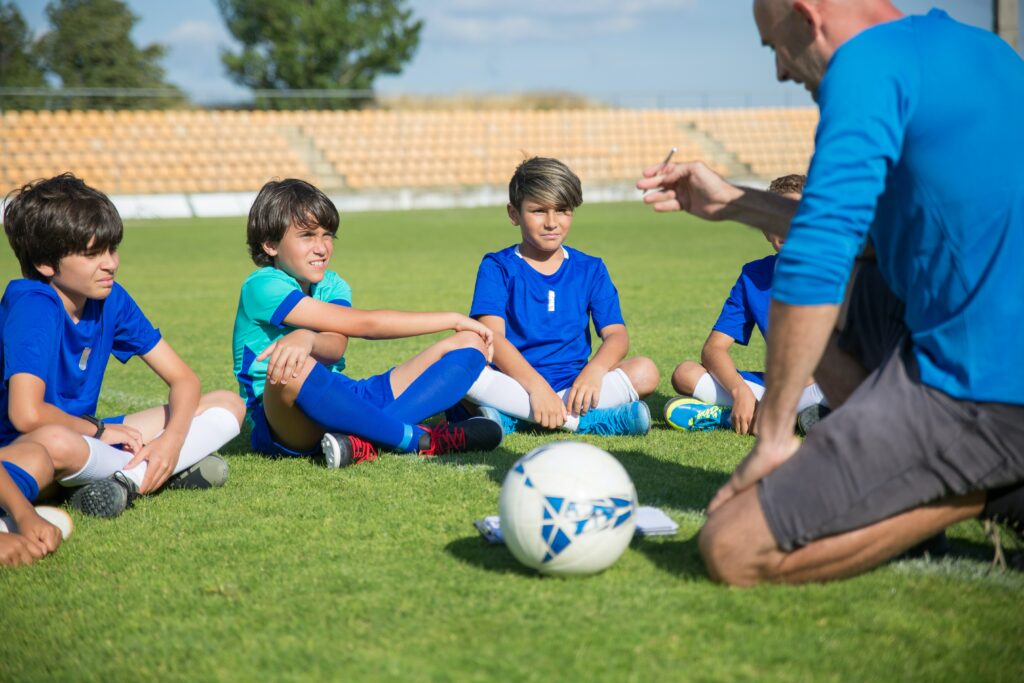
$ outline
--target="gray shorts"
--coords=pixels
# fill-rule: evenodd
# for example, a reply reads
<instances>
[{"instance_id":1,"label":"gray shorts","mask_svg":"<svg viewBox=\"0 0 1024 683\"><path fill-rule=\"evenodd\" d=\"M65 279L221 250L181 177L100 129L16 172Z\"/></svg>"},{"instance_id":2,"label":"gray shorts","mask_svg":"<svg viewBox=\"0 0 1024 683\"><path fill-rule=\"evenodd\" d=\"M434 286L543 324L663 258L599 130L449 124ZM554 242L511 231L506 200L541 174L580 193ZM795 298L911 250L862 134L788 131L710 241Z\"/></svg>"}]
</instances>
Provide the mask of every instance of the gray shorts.
<instances>
[{"instance_id":1,"label":"gray shorts","mask_svg":"<svg viewBox=\"0 0 1024 683\"><path fill-rule=\"evenodd\" d=\"M759 483L759 499L768 524L779 548L788 552L817 539L870 525L899 513L946 497L989 489L1024 481L1024 406L957 400L920 382L917 365L908 336L903 338L842 406L814 428L796 454Z\"/></svg>"}]
</instances>

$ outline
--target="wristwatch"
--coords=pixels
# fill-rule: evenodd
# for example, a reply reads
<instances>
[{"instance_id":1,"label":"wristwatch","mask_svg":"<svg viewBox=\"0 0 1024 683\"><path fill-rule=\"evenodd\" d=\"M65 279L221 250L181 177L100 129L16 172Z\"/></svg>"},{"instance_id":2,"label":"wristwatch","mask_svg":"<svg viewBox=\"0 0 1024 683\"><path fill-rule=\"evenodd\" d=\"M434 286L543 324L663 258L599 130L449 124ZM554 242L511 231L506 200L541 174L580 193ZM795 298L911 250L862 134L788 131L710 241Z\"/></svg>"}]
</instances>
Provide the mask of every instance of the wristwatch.
<instances>
[{"instance_id":1,"label":"wristwatch","mask_svg":"<svg viewBox=\"0 0 1024 683\"><path fill-rule=\"evenodd\" d=\"M91 415L82 415L81 418L96 426L96 431L92 438L99 439L105 430L105 423L100 420L95 416Z\"/></svg>"}]
</instances>

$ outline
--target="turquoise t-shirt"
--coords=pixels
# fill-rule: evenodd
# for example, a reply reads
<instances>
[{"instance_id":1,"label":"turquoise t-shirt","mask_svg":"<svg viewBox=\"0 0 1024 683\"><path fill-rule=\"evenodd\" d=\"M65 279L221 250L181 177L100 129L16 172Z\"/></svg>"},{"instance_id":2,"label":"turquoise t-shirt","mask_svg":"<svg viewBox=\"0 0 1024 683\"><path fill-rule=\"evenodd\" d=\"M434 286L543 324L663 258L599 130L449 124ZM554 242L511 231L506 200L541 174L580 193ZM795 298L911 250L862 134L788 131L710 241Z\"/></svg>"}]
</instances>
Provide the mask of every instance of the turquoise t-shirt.
<instances>
[{"instance_id":1,"label":"turquoise t-shirt","mask_svg":"<svg viewBox=\"0 0 1024 683\"><path fill-rule=\"evenodd\" d=\"M269 266L253 272L242 285L233 331L234 372L239 384L240 393L249 409L260 403L263 396L268 360L256 361L256 357L275 341L297 329L283 323L285 318L306 295L302 291L298 281L280 269ZM317 300L344 306L351 306L352 290L348 283L332 271L327 271L321 282L311 286L310 296ZM332 371L341 372L345 366L344 356L331 366Z\"/></svg>"}]
</instances>

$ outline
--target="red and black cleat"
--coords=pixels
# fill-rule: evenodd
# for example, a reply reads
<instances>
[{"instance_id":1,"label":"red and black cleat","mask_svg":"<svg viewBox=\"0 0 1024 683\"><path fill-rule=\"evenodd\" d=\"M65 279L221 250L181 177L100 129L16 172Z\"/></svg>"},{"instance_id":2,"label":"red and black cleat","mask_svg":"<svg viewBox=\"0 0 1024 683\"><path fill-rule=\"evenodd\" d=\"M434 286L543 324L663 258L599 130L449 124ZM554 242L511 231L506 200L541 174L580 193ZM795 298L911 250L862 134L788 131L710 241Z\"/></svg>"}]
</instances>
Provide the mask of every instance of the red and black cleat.
<instances>
[{"instance_id":1,"label":"red and black cleat","mask_svg":"<svg viewBox=\"0 0 1024 683\"><path fill-rule=\"evenodd\" d=\"M433 428L424 427L427 433L421 438L421 447L419 453L424 456L432 456L475 451L489 451L499 447L503 438L503 431L498 423L483 417L473 417L457 423L450 423L443 421Z\"/></svg>"}]
</instances>

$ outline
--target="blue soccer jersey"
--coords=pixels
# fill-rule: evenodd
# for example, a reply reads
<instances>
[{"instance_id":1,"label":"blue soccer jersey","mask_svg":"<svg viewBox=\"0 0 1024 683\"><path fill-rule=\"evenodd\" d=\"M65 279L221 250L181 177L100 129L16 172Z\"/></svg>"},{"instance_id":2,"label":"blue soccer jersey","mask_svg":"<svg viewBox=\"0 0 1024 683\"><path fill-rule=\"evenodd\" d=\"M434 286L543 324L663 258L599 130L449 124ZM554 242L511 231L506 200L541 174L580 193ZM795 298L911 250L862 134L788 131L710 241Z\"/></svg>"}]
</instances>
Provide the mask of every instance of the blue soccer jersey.
<instances>
[{"instance_id":1,"label":"blue soccer jersey","mask_svg":"<svg viewBox=\"0 0 1024 683\"><path fill-rule=\"evenodd\" d=\"M495 315L505 320L507 338L556 392L570 386L588 361L591 353L590 320L597 331L614 324L624 324L617 291L602 260L563 246L565 260L553 275L543 275L530 266L520 254L518 245L484 256L478 271L470 316Z\"/></svg>"},{"instance_id":2,"label":"blue soccer jersey","mask_svg":"<svg viewBox=\"0 0 1024 683\"><path fill-rule=\"evenodd\" d=\"M20 435L9 419L9 381L14 374L28 373L41 379L45 382L44 401L74 416L95 414L103 377L111 353L123 363L136 355L144 355L153 349L161 338L159 331L153 327L130 296L119 284L115 283L109 296L103 300L88 300L80 320L76 323L69 317L59 296L48 284L20 278L9 283L0 302L0 339L2 343L3 384L0 388L0 446L6 445Z\"/></svg>"},{"instance_id":3,"label":"blue soccer jersey","mask_svg":"<svg viewBox=\"0 0 1024 683\"><path fill-rule=\"evenodd\" d=\"M255 361L256 357L271 344L296 329L285 324L284 319L306 295L297 280L282 270L267 265L251 274L243 284L234 323L233 342L234 372L247 407L251 408L262 400L268 360ZM311 286L309 296L319 301L351 307L352 288L333 271L326 271L322 281ZM344 369L346 361L342 357L330 369L339 372Z\"/></svg>"},{"instance_id":4,"label":"blue soccer jersey","mask_svg":"<svg viewBox=\"0 0 1024 683\"><path fill-rule=\"evenodd\" d=\"M741 273L724 304L719 317L713 329L727 335L742 345L748 345L755 324L763 337L767 337L772 282L777 256L773 254L764 258L750 262L743 266Z\"/></svg>"},{"instance_id":5,"label":"blue soccer jersey","mask_svg":"<svg viewBox=\"0 0 1024 683\"><path fill-rule=\"evenodd\" d=\"M818 92L820 118L806 188L780 254L772 297L791 306L841 303L854 259L869 235L876 249L879 270L895 296L905 303L905 318L923 383L962 400L1024 404L1024 372L1014 369L1012 345L1024 337L1024 273L1020 263L1024 250L1024 168L1019 159L1024 146L1024 61L997 35L952 21L945 13L934 9L926 16L909 17L869 28L844 43L832 56Z\"/></svg>"}]
</instances>

